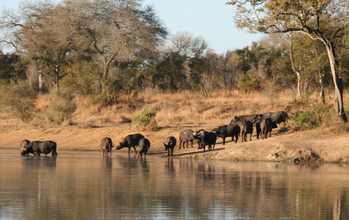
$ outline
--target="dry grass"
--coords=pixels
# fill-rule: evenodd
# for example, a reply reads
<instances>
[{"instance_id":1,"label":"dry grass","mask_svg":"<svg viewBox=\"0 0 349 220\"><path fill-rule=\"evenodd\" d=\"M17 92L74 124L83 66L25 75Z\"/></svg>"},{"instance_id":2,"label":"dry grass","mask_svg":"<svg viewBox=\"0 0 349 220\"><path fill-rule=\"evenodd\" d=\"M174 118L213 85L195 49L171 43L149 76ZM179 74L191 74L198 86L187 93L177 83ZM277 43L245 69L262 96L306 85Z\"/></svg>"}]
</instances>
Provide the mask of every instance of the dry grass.
<instances>
[{"instance_id":1,"label":"dry grass","mask_svg":"<svg viewBox=\"0 0 349 220\"><path fill-rule=\"evenodd\" d=\"M144 109L154 107L157 109L156 121L159 127L176 127L199 126L205 124L209 124L213 126L228 124L234 115L240 115L269 112L272 111L288 111L292 112L301 111L308 111L314 106L295 106L294 104L297 100L291 95L289 91L275 95L276 98L272 99L260 93L254 93L244 94L238 91L215 91L211 97L204 97L197 93L188 91L176 93L160 93L155 90L148 89L142 93L138 93L136 97L124 96L120 97L117 104L109 106L94 105L88 104L88 98L76 98L77 109L73 115L71 124L77 125L81 127L89 127L111 125L117 125L125 122L125 118L131 119ZM36 104L38 108L45 109L49 103L47 96L39 96ZM316 100L316 94L308 98L311 100ZM332 103L329 99L328 103Z\"/></svg>"},{"instance_id":2,"label":"dry grass","mask_svg":"<svg viewBox=\"0 0 349 220\"><path fill-rule=\"evenodd\" d=\"M147 90L136 95L119 97L117 105L103 106L98 104L90 105L86 97L77 97L74 101L77 107L69 122L54 126L49 124L35 127L31 124L26 124L15 118L10 118L9 109L0 107L0 148L18 148L20 141L24 139L33 140L53 140L57 142L60 150L100 150L99 145L102 138L107 137L112 138L114 143L121 141L127 134L140 132L151 140L152 145L150 153L160 155L165 154L163 143L166 137L171 136L178 137L179 132L186 127L194 130L199 128L210 129L219 125L228 124L235 115L239 115L286 110L290 112L309 111L316 106L316 93L305 100L297 99L287 91L278 94L272 99L260 93L243 94L237 91L215 91L211 97L206 98L195 92L182 92L173 94L167 93L159 93L155 90ZM323 123L327 127L305 132L295 132L295 127L290 123L273 131L272 137L267 140L257 140L254 136L252 142L229 143L223 147L234 151L230 154L223 150L220 154L235 157L243 157L247 160L253 158L260 157L280 151L280 148L287 150L294 145L294 152L300 152L304 148L312 147L313 150L322 153L316 148L324 146L320 150L332 155L334 151L339 152L328 161L335 161L347 154L349 159L349 152L342 152L340 147L348 144L348 135L344 133L343 125L335 122L336 120L334 116L329 123ZM157 108L156 120L159 128L156 132L142 129L128 122L146 108ZM37 97L36 104L38 109L47 109L52 99L47 95ZM176 150L175 154L191 153L198 150L193 148L184 150ZM345 94L344 104L349 104L349 96ZM332 110L332 101L329 96L327 102ZM219 138L217 147L222 148ZM327 156L323 153L323 159ZM202 156L209 154L205 152ZM259 149L259 154L255 152ZM241 154L237 155L239 150ZM213 156L217 158L222 156ZM298 142L294 143L297 138Z\"/></svg>"}]
</instances>

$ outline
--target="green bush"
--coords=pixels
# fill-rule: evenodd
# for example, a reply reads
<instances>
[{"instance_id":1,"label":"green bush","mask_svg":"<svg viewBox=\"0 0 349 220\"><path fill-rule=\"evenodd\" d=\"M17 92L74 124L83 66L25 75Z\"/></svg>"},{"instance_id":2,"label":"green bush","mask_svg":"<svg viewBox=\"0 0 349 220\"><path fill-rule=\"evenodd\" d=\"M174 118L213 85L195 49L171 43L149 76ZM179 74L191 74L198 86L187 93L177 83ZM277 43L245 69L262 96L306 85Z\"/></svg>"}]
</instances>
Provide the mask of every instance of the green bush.
<instances>
[{"instance_id":1,"label":"green bush","mask_svg":"<svg viewBox=\"0 0 349 220\"><path fill-rule=\"evenodd\" d=\"M330 122L332 117L331 112L329 108L323 105L320 105L308 112L297 113L293 115L292 119L295 124L300 127L301 130L308 130L316 128L324 125L324 123Z\"/></svg>"},{"instance_id":2,"label":"green bush","mask_svg":"<svg viewBox=\"0 0 349 220\"><path fill-rule=\"evenodd\" d=\"M155 118L157 111L155 108L147 108L149 109L144 109L142 112L132 119L132 123L138 125L143 126L141 127L147 128L151 130L156 130L158 127Z\"/></svg>"}]
</instances>

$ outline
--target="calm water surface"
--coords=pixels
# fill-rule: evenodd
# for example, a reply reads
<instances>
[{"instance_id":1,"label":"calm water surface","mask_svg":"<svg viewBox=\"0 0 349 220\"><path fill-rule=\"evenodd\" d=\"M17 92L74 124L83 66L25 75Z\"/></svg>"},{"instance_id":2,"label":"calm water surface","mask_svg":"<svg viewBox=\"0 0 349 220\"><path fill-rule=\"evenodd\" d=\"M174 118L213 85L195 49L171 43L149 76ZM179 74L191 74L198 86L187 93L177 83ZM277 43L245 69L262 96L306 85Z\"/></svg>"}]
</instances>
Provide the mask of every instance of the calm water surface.
<instances>
[{"instance_id":1,"label":"calm water surface","mask_svg":"<svg viewBox=\"0 0 349 220\"><path fill-rule=\"evenodd\" d=\"M58 158L44 157L19 157L19 151L0 149L0 219L156 219L349 219L349 167L345 165L329 164L318 166L307 166L265 163L190 160L174 158L163 158L149 155L144 159L114 151L112 158L103 158L101 152L58 152Z\"/></svg>"}]
</instances>

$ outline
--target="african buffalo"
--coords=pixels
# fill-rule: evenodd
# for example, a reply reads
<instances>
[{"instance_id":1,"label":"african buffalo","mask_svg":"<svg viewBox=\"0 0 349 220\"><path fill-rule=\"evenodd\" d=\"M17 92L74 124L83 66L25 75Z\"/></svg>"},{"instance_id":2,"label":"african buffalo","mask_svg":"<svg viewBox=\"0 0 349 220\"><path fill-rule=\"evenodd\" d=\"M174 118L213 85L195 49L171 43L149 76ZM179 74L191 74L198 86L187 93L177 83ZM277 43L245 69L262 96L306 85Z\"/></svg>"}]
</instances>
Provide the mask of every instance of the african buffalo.
<instances>
[{"instance_id":1,"label":"african buffalo","mask_svg":"<svg viewBox=\"0 0 349 220\"><path fill-rule=\"evenodd\" d=\"M128 147L128 152L130 155L130 150L132 146L134 150L137 154L136 146L138 145L140 139L144 138L144 136L142 134L138 133L135 134L132 134L128 135L124 138L122 142L119 143L116 147L117 150L120 150L121 148Z\"/></svg>"},{"instance_id":2,"label":"african buffalo","mask_svg":"<svg viewBox=\"0 0 349 220\"><path fill-rule=\"evenodd\" d=\"M25 147L27 145L31 142L30 141L26 139L25 139L21 141L20 144L20 150L22 151L26 150Z\"/></svg>"},{"instance_id":3,"label":"african buffalo","mask_svg":"<svg viewBox=\"0 0 349 220\"><path fill-rule=\"evenodd\" d=\"M173 151L177 141L176 142L176 138L172 136L169 137L165 140L167 141L163 143L165 148L168 152L168 156L173 156Z\"/></svg>"},{"instance_id":4,"label":"african buffalo","mask_svg":"<svg viewBox=\"0 0 349 220\"><path fill-rule=\"evenodd\" d=\"M262 139L267 138L269 132L269 137L271 137L271 133L273 128L273 123L271 118L265 118L264 120L263 118L260 124L261 128L261 137Z\"/></svg>"},{"instance_id":5,"label":"african buffalo","mask_svg":"<svg viewBox=\"0 0 349 220\"><path fill-rule=\"evenodd\" d=\"M255 123L253 124L255 124L256 132L256 138L259 139L261 132L261 128L260 123L262 119L257 119Z\"/></svg>"},{"instance_id":6,"label":"african buffalo","mask_svg":"<svg viewBox=\"0 0 349 220\"><path fill-rule=\"evenodd\" d=\"M276 112L268 112L261 115L260 117L264 119L269 118L275 123L273 124L280 124L282 122L286 122L289 118L288 114L286 113L288 112L283 111L280 111Z\"/></svg>"},{"instance_id":7,"label":"african buffalo","mask_svg":"<svg viewBox=\"0 0 349 220\"><path fill-rule=\"evenodd\" d=\"M150 147L150 142L147 138L143 138L139 140L138 146L140 147L139 156L142 156L143 152L144 154L145 155L146 155Z\"/></svg>"},{"instance_id":8,"label":"african buffalo","mask_svg":"<svg viewBox=\"0 0 349 220\"><path fill-rule=\"evenodd\" d=\"M108 137L106 137L102 139L100 147L102 148L103 152L103 156L106 155L108 155L109 152L111 157L112 153L112 149L114 146L112 142L112 139Z\"/></svg>"},{"instance_id":9,"label":"african buffalo","mask_svg":"<svg viewBox=\"0 0 349 220\"><path fill-rule=\"evenodd\" d=\"M241 136L242 142L245 141L247 141L247 134L250 134L250 141L252 141L253 125L254 124L250 121L244 121L246 122L242 122L240 123L241 131Z\"/></svg>"},{"instance_id":10,"label":"african buffalo","mask_svg":"<svg viewBox=\"0 0 349 220\"><path fill-rule=\"evenodd\" d=\"M228 137L232 137L232 141L234 141L234 136L235 138L235 144L238 140L238 137L240 133L240 126L236 124L228 124L230 125L226 125L220 126L218 127L213 129L213 132L215 132L217 136L222 138L223 140L223 145L225 145L225 138Z\"/></svg>"},{"instance_id":11,"label":"african buffalo","mask_svg":"<svg viewBox=\"0 0 349 220\"><path fill-rule=\"evenodd\" d=\"M194 135L195 139L199 139L199 149L203 148L203 149L205 153L205 146L208 145L208 150L213 150L215 146L217 138L217 137L216 133L212 132L208 132L202 129L198 130L199 131L194 132Z\"/></svg>"},{"instance_id":12,"label":"african buffalo","mask_svg":"<svg viewBox=\"0 0 349 220\"><path fill-rule=\"evenodd\" d=\"M21 154L22 156L26 155L30 153L34 154L34 156L40 156L41 153L45 154L45 156L50 153L52 152L52 156L57 156L57 154L56 150L57 146L56 142L50 141L32 141L34 142L30 142L24 146L21 150Z\"/></svg>"},{"instance_id":13,"label":"african buffalo","mask_svg":"<svg viewBox=\"0 0 349 220\"><path fill-rule=\"evenodd\" d=\"M256 121L254 120L257 120L259 116L258 114L250 114L252 115L248 115L234 116L235 117L231 120L230 124L235 124L240 122L240 123L242 122L249 121L253 123Z\"/></svg>"},{"instance_id":14,"label":"african buffalo","mask_svg":"<svg viewBox=\"0 0 349 220\"><path fill-rule=\"evenodd\" d=\"M179 149L181 149L181 147L185 148L185 143L187 148L188 148L188 142L192 143L191 144L191 147L193 147L194 136L193 133L194 133L193 130L189 129L188 129L181 131L179 135Z\"/></svg>"}]
</instances>

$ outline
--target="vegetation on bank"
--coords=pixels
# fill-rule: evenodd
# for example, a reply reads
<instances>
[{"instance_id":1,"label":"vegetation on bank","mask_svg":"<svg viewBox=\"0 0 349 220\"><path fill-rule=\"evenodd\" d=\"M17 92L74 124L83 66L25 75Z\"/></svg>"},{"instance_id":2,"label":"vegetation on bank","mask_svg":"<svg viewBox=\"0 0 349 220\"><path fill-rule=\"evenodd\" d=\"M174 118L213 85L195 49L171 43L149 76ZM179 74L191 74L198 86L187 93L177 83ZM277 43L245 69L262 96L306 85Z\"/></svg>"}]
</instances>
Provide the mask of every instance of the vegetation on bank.
<instances>
[{"instance_id":1,"label":"vegetation on bank","mask_svg":"<svg viewBox=\"0 0 349 220\"><path fill-rule=\"evenodd\" d=\"M168 127L183 127L192 126L196 127L209 124L212 128L221 125L228 124L234 116L249 114L260 114L273 111L287 111L290 117L291 129L295 131L329 127L335 132L347 131L347 126L340 121L330 105L320 103L315 95L309 96L305 99L295 99L296 95L290 96L291 91L278 93L278 98L271 98L262 93L254 92L246 95L237 90L231 91L214 91L210 97L204 97L198 92L160 93L154 90L147 90L136 94L121 96L115 104L107 104L103 101L91 103L89 96L70 97L66 94L61 94L58 98L57 94L50 94L40 95L32 100L25 96L17 96L17 101L4 104L6 95L0 95L2 103L2 112L8 116L21 119L32 126L46 128L60 126L77 126L83 128L89 128L108 125L120 125L128 122L138 130L156 131ZM24 108L27 104L31 108Z\"/></svg>"},{"instance_id":2,"label":"vegetation on bank","mask_svg":"<svg viewBox=\"0 0 349 220\"><path fill-rule=\"evenodd\" d=\"M199 124L201 120L219 121L219 124L227 124L232 116L236 115L285 110L286 106L290 106L288 113L294 112L293 121L301 129L311 129L320 126L338 124L334 116L342 110L342 99L345 106L348 98L342 95L342 89L348 87L349 53L348 6L345 1L292 2L292 7L270 1L262 1L250 7L265 11L264 23L259 19L246 23L246 18L252 10L244 10L246 5L242 5L237 1L229 1L229 5L240 7L236 15L238 27L271 34L258 42L253 42L250 46L229 51L224 54L217 54L210 48L202 37L195 37L185 31L169 37L166 29L152 7L143 5L139 0L107 1L63 1L59 3L43 2L23 3L18 11L2 11L0 30L5 34L0 39L1 45L11 45L11 53L0 52L0 104L15 117L36 126L69 125L80 124L78 115L85 115L83 122L87 127L96 123L91 115L97 118L105 118L99 123L109 123L130 122L145 129L155 130L172 124L191 123ZM286 15L308 12L303 22L298 23L293 19L288 19ZM329 56L329 45L332 49L333 56ZM286 25L290 20L295 28ZM344 7L333 7L338 3ZM257 3L254 1L246 1L245 3ZM288 32L285 36L279 32ZM269 29L270 25L277 29ZM325 47L321 39L325 40Z\"/></svg>"}]
</instances>

